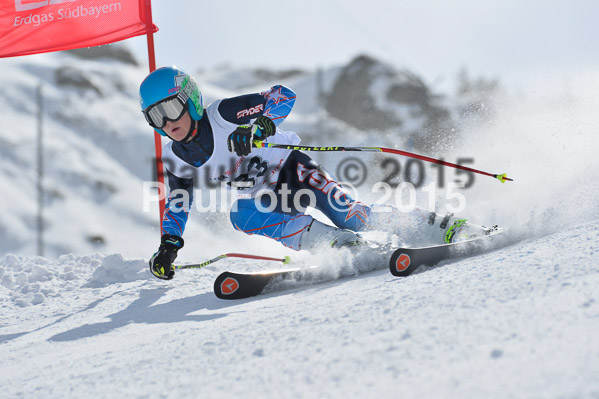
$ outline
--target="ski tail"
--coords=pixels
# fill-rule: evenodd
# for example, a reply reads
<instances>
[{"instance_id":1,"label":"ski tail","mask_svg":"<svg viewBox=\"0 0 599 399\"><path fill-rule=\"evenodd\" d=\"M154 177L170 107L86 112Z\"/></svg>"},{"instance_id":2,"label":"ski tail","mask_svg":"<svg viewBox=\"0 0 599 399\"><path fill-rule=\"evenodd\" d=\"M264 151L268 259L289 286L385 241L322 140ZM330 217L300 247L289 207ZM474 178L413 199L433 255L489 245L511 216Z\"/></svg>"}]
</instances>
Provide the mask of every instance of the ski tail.
<instances>
[{"instance_id":1,"label":"ski tail","mask_svg":"<svg viewBox=\"0 0 599 399\"><path fill-rule=\"evenodd\" d=\"M278 279L287 278L301 269L291 269L287 270L258 273L238 273L226 271L220 274L215 281L214 286L214 293L218 298L228 300L242 299L247 298L261 294L268 284Z\"/></svg>"}]
</instances>

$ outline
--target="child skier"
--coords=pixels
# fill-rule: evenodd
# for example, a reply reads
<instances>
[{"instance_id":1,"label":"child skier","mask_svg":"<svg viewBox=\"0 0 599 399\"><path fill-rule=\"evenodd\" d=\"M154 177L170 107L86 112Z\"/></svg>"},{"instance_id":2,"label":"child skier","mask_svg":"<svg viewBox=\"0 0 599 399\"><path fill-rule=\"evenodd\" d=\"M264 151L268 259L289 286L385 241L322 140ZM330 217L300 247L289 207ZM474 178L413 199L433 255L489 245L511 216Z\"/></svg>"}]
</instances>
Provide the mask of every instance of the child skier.
<instances>
[{"instance_id":1,"label":"child skier","mask_svg":"<svg viewBox=\"0 0 599 399\"><path fill-rule=\"evenodd\" d=\"M298 145L301 139L295 134L278 128L292 110L296 96L289 88L278 85L264 92L217 100L204 108L200 91L193 77L175 66L158 69L149 74L140 85L140 102L145 119L158 133L171 139L164 147L163 154L170 192L163 217L161 243L149 263L152 274L161 279L172 279L175 274L171 264L184 244L183 235L193 197L194 179L204 182L221 182L248 195L234 203L230 216L233 227L246 233L267 236L294 250L313 250L321 245L336 247L361 245L364 241L355 232L367 230L395 230L398 224L388 222L403 220L401 228L421 236L431 238L437 243L452 242L484 231L450 215L443 217L417 209L410 213L401 215L396 211L379 215L373 208L354 200L340 184L308 155L300 151L283 149L252 148L253 141L291 145ZM322 211L337 227L327 225L304 213L308 205Z\"/></svg>"}]
</instances>

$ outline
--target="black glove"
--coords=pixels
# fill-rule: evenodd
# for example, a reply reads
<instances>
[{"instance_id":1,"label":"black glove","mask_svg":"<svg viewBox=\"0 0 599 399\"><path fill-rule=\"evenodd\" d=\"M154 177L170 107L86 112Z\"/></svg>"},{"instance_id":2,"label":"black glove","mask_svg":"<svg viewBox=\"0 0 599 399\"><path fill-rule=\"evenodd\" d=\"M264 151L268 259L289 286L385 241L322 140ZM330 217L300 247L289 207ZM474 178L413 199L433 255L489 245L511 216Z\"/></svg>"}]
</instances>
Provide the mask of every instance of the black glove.
<instances>
[{"instance_id":1,"label":"black glove","mask_svg":"<svg viewBox=\"0 0 599 399\"><path fill-rule=\"evenodd\" d=\"M257 125L260 129L260 135L256 134L255 140L258 140L262 141L268 137L273 136L276 132L276 126L274 122L269 118L265 116L260 116L254 121L254 125Z\"/></svg>"},{"instance_id":2,"label":"black glove","mask_svg":"<svg viewBox=\"0 0 599 399\"><path fill-rule=\"evenodd\" d=\"M172 267L172 263L176 258L178 250L182 248L184 244L184 240L180 237L173 235L166 234L161 237L161 244L157 252L152 257L149 262L150 270L155 277L166 280L172 279L175 273Z\"/></svg>"},{"instance_id":3,"label":"black glove","mask_svg":"<svg viewBox=\"0 0 599 399\"><path fill-rule=\"evenodd\" d=\"M249 154L252 150L252 143L255 133L260 130L257 125L253 125L242 125L238 126L234 132L229 135L227 143L228 143L228 150L231 152L235 152L237 156L244 156Z\"/></svg>"},{"instance_id":4,"label":"black glove","mask_svg":"<svg viewBox=\"0 0 599 399\"><path fill-rule=\"evenodd\" d=\"M252 152L252 145L254 140L262 141L276 133L276 126L272 120L265 116L261 116L256 119L254 124L245 125L241 125L232 133L228 136L228 148L230 152L235 152L237 156L245 156Z\"/></svg>"}]
</instances>

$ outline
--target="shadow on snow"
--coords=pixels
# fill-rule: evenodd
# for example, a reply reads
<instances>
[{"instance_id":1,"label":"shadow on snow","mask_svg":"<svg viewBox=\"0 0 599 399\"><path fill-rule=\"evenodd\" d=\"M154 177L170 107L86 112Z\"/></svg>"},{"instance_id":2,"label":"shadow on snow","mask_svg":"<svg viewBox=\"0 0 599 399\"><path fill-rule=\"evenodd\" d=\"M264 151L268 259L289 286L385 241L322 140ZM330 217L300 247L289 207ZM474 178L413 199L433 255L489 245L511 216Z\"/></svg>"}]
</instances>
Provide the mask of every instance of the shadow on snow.
<instances>
[{"instance_id":1,"label":"shadow on snow","mask_svg":"<svg viewBox=\"0 0 599 399\"><path fill-rule=\"evenodd\" d=\"M55 335L48 340L51 341L71 341L94 336L110 332L121 327L134 323L139 324L168 323L190 321L204 321L216 319L226 316L226 314L210 315L189 315L189 314L202 308L197 305L202 303L206 296L212 296L213 294L203 294L179 299L163 304L152 306L152 304L162 297L168 288L161 288L159 289L142 290L139 297L126 308L108 317L111 321L84 325Z\"/></svg>"}]
</instances>

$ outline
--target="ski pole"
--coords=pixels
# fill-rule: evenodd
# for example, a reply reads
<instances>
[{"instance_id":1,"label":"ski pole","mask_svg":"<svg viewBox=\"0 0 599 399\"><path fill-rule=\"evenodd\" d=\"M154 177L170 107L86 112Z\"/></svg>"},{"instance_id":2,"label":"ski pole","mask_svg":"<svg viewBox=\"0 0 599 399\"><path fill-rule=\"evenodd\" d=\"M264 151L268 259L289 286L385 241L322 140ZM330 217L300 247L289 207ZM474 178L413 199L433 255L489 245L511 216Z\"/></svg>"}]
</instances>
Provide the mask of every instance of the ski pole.
<instances>
[{"instance_id":1,"label":"ski pole","mask_svg":"<svg viewBox=\"0 0 599 399\"><path fill-rule=\"evenodd\" d=\"M372 152L378 152L395 154L409 157L433 163L451 167L495 178L504 183L507 181L513 181L513 179L506 177L506 173L500 174L494 174L464 166L429 157L405 151L394 149L379 147L351 147L329 146L320 147L312 146L298 146L281 144L267 143L261 142L263 141L254 140L254 144L256 148L269 148L295 150L306 151L331 152L344 152L349 151Z\"/></svg>"},{"instance_id":2,"label":"ski pole","mask_svg":"<svg viewBox=\"0 0 599 399\"><path fill-rule=\"evenodd\" d=\"M174 270L190 269L194 269L201 268L216 262L225 258L233 257L251 259L273 261L278 261L286 264L290 263L290 257L286 256L283 258L276 258L260 256L247 254L233 253L227 253L218 256L212 259L197 264L179 265L173 265Z\"/></svg>"}]
</instances>

